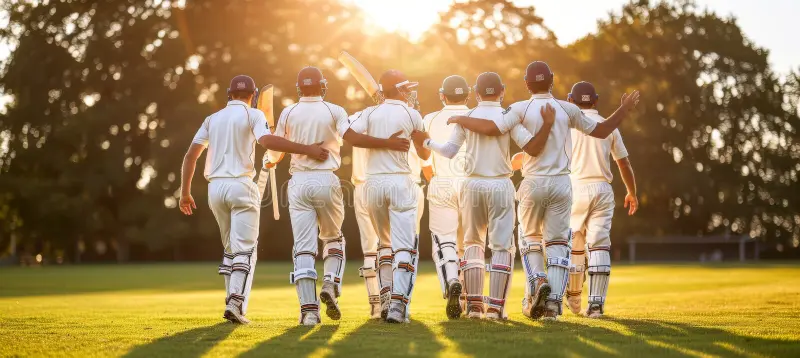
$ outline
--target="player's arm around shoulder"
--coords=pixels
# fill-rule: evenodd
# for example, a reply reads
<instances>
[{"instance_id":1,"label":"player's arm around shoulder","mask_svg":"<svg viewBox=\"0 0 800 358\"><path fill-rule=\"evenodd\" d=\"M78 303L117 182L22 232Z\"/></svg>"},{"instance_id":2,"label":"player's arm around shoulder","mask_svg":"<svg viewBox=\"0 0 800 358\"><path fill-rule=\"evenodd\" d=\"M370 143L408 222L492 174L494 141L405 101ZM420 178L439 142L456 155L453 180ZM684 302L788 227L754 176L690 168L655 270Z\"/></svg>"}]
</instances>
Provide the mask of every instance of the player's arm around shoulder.
<instances>
[{"instance_id":1,"label":"player's arm around shoulder","mask_svg":"<svg viewBox=\"0 0 800 358\"><path fill-rule=\"evenodd\" d=\"M349 119L349 125L345 128L344 126L341 133L342 139L355 147L371 149L384 149L396 151L408 152L410 145L409 139L400 137L403 133L402 129L388 138L377 138L364 133L369 129L369 115L378 107L370 107L362 111L358 117Z\"/></svg>"},{"instance_id":2,"label":"player's arm around shoulder","mask_svg":"<svg viewBox=\"0 0 800 358\"><path fill-rule=\"evenodd\" d=\"M524 152L531 156L536 157L540 155L544 148L548 139L555 121L556 111L554 107L549 103L540 108L540 115L542 119L542 126L537 132L535 136L532 136L522 124L517 124L512 130L512 134L516 142L522 148ZM521 133L524 129L525 133Z\"/></svg>"},{"instance_id":3,"label":"player's arm around shoulder","mask_svg":"<svg viewBox=\"0 0 800 358\"><path fill-rule=\"evenodd\" d=\"M416 132L426 132L422 117L418 110L411 110L413 129L411 135ZM419 158L426 162L430 158L431 152L429 148L425 147L423 143L419 143L418 141L414 141L415 150Z\"/></svg>"}]
</instances>

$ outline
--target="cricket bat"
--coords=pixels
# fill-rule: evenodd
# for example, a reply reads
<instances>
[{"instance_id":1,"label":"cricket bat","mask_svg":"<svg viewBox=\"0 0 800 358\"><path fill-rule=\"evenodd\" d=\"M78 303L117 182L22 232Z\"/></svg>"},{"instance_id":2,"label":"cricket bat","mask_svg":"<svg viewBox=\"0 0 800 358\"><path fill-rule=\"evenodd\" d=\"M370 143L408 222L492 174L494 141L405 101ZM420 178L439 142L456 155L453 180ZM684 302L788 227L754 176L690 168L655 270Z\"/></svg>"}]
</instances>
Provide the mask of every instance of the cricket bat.
<instances>
[{"instance_id":1,"label":"cricket bat","mask_svg":"<svg viewBox=\"0 0 800 358\"><path fill-rule=\"evenodd\" d=\"M265 160L259 175L257 183L260 196L263 197L266 187L267 180L270 180L270 192L274 219L279 221L280 217L278 198L275 166L268 169L266 165L266 158L267 154L265 153ZM271 84L265 86L260 90L256 107L264 113L271 132L275 131L274 104L274 88ZM270 174L266 174L267 168Z\"/></svg>"},{"instance_id":2,"label":"cricket bat","mask_svg":"<svg viewBox=\"0 0 800 358\"><path fill-rule=\"evenodd\" d=\"M369 94L376 104L383 102L383 97L378 84L373 77L361 63L348 53L343 50L338 59L350 73L364 90Z\"/></svg>"}]
</instances>

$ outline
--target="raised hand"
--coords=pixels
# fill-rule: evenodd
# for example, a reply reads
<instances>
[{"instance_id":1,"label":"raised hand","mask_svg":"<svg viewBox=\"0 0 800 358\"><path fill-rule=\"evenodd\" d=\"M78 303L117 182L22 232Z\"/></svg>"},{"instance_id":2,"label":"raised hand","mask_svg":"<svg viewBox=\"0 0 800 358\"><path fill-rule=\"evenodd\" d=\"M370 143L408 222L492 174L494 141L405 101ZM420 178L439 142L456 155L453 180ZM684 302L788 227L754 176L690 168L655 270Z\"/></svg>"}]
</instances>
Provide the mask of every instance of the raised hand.
<instances>
[{"instance_id":1,"label":"raised hand","mask_svg":"<svg viewBox=\"0 0 800 358\"><path fill-rule=\"evenodd\" d=\"M544 124L550 126L552 126L555 120L555 116L556 112L554 107L549 103L548 102L545 106L540 109L540 113L543 119Z\"/></svg>"},{"instance_id":2,"label":"raised hand","mask_svg":"<svg viewBox=\"0 0 800 358\"><path fill-rule=\"evenodd\" d=\"M321 146L325 142L320 142L313 145L309 145L306 155L314 159L319 161L323 161L327 160L329 155L329 151Z\"/></svg>"},{"instance_id":3,"label":"raised hand","mask_svg":"<svg viewBox=\"0 0 800 358\"><path fill-rule=\"evenodd\" d=\"M387 144L386 148L390 150L397 151L405 152L409 151L410 145L410 141L405 138L398 137L403 134L403 131L399 131L390 136L387 140Z\"/></svg>"},{"instance_id":4,"label":"raised hand","mask_svg":"<svg viewBox=\"0 0 800 358\"><path fill-rule=\"evenodd\" d=\"M430 138L429 134L427 132L417 131L419 130L414 130L411 135L412 138L417 146L422 147L425 141L426 140Z\"/></svg>"},{"instance_id":5,"label":"raised hand","mask_svg":"<svg viewBox=\"0 0 800 358\"><path fill-rule=\"evenodd\" d=\"M179 203L179 207L182 213L186 215L192 215L193 213L193 209L196 209L196 205L194 200L190 193L189 195L181 195Z\"/></svg>"},{"instance_id":6,"label":"raised hand","mask_svg":"<svg viewBox=\"0 0 800 358\"><path fill-rule=\"evenodd\" d=\"M625 110L628 111L636 107L639 102L640 98L640 93L637 89L629 95L626 93L622 94L621 103L620 107Z\"/></svg>"}]
</instances>

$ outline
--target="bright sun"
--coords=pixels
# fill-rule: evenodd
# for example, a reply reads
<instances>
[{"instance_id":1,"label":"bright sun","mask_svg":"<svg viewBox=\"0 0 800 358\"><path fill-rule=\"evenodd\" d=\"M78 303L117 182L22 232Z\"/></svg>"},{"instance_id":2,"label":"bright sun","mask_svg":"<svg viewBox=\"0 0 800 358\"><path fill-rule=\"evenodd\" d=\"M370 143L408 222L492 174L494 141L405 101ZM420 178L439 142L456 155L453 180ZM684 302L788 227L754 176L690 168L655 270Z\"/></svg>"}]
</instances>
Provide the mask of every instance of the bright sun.
<instances>
[{"instance_id":1,"label":"bright sun","mask_svg":"<svg viewBox=\"0 0 800 358\"><path fill-rule=\"evenodd\" d=\"M404 34L413 41L418 40L424 32L439 20L439 13L447 10L453 0L348 0L363 10L371 24L373 24L387 31Z\"/></svg>"}]
</instances>

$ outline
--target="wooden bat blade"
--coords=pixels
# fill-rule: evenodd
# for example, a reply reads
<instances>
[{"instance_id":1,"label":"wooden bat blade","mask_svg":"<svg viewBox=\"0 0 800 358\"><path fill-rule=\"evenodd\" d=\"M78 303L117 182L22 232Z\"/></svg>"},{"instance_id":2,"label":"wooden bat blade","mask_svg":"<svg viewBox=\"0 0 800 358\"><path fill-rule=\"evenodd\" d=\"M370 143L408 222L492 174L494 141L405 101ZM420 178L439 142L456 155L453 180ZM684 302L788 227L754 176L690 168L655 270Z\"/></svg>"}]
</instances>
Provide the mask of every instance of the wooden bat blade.
<instances>
[{"instance_id":1,"label":"wooden bat blade","mask_svg":"<svg viewBox=\"0 0 800 358\"><path fill-rule=\"evenodd\" d=\"M274 86L270 84L265 86L260 90L257 105L257 109L261 110L265 115L269 126L272 131L275 127L274 106Z\"/></svg>"},{"instance_id":2,"label":"wooden bat blade","mask_svg":"<svg viewBox=\"0 0 800 358\"><path fill-rule=\"evenodd\" d=\"M362 64L344 50L339 56L338 59L356 80L363 89L374 99L378 98L380 92L378 84L373 77Z\"/></svg>"},{"instance_id":3,"label":"wooden bat blade","mask_svg":"<svg viewBox=\"0 0 800 358\"><path fill-rule=\"evenodd\" d=\"M269 171L270 183L270 188L272 204L273 213L273 217L276 221L280 219L280 215L278 201L278 197L275 167L271 167Z\"/></svg>"}]
</instances>

